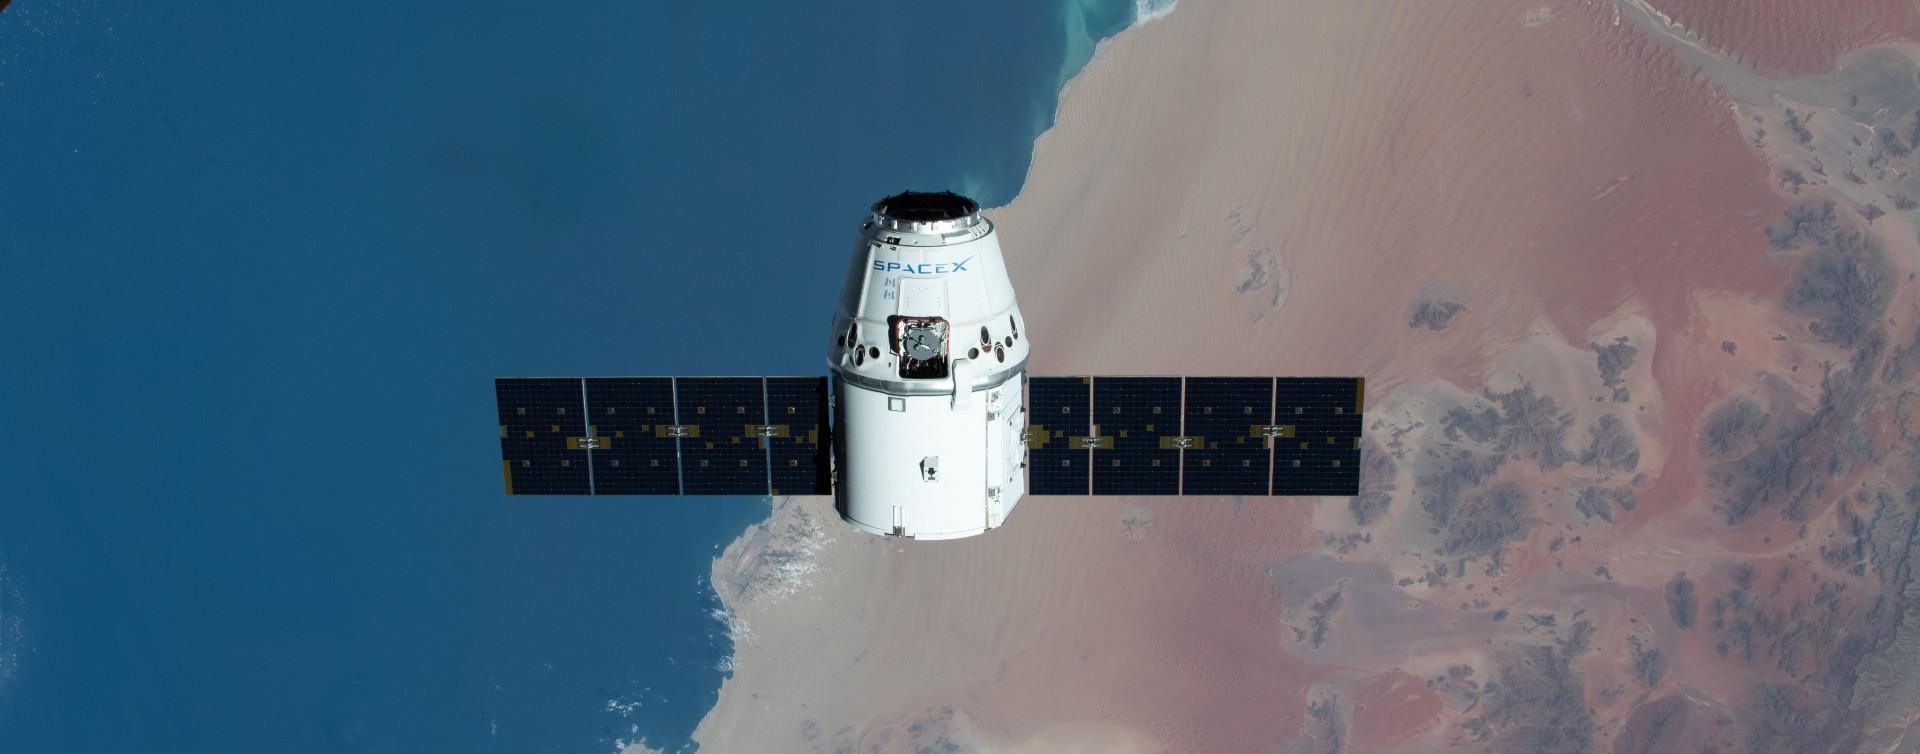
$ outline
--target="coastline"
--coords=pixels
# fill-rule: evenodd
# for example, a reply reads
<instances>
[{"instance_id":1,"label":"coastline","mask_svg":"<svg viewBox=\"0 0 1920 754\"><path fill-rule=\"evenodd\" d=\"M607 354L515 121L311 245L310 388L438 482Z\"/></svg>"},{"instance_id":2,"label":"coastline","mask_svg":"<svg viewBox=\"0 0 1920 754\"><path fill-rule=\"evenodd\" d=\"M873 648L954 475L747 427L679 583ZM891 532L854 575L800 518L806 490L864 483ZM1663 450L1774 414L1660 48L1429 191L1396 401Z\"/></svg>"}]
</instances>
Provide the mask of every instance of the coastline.
<instances>
[{"instance_id":1,"label":"coastline","mask_svg":"<svg viewBox=\"0 0 1920 754\"><path fill-rule=\"evenodd\" d=\"M1822 333L1819 317L1853 316L1788 302L1784 290L1808 276L1768 227L1804 201L1777 171L1843 163L1849 124L1824 120L1805 141L1829 151L1805 155L1782 143L1792 97L1868 91L1847 79L1770 79L1634 2L1544 12L1529 5L1374 14L1222 0L1128 28L1067 84L1016 200L994 211L1033 331L1035 374L1366 374L1373 467L1359 499L1025 499L1004 528L974 539L924 544L841 534L827 498L789 498L715 560L712 582L732 616L736 672L693 737L707 751L909 751L936 744L967 752L1235 751L1293 743L1301 750L1415 751L1478 738L1520 747L1529 730L1548 729L1570 741L1719 744L1705 709L1731 714L1782 677L1814 689L1845 684L1871 657L1843 658L1813 675L1726 660L1691 615L1662 602L1681 584L1730 589L1729 561L1806 576L1769 596L1825 643L1888 641L1901 623L1847 624L1862 606L1843 599L1809 606L1811 580L1840 579L1857 599L1904 584L1818 566L1843 516L1728 518L1724 459L1697 449L1696 429L1740 396L1763 396L1784 424L1831 400L1831 371L1799 367L1879 357ZM1912 274L1913 218L1891 215L1856 227L1890 249L1887 279ZM1870 176L1808 186L1862 214L1896 187ZM1913 481L1879 449L1849 459L1850 479L1889 485ZM1915 321L1910 285L1879 310L1902 344ZM1571 49L1586 57L1585 67L1540 67ZM1649 718L1678 708L1683 721L1668 730Z\"/></svg>"},{"instance_id":2,"label":"coastline","mask_svg":"<svg viewBox=\"0 0 1920 754\"><path fill-rule=\"evenodd\" d=\"M723 680L719 700L700 723L693 736L692 750L729 751L733 745L721 732L739 726L746 708L728 702L744 685L739 675L743 654L749 667L765 667L767 660L799 647L764 647L753 627L756 618L801 594L811 592L824 575L839 592L859 594L867 584L853 584L840 577L848 561L877 557L876 547L888 542L867 536L864 550L824 552L839 539L833 532L840 524L829 497L786 497L775 500L769 518L748 528L715 558L709 581L723 605L717 616L727 625L735 653L724 662L731 673ZM1042 139L1058 126L1059 112L1075 81L1096 64L1117 37L1169 16L1179 7L1179 0L1133 0L1134 20L1117 32L1097 39L1075 15L1083 12L1070 3L1062 11L1068 15L1069 44L1063 64L1063 80L1028 157L1028 176ZM620 754L669 754L667 749L653 747L645 738L622 742ZM1135 750L1129 738L1123 735L1094 750L1130 754ZM1067 730L1055 733L1071 741L1103 740L1100 732ZM1090 49L1080 50L1072 41L1075 32L1089 37ZM819 594L809 594L811 607L819 609ZM970 179L963 175L956 180L964 184Z\"/></svg>"}]
</instances>

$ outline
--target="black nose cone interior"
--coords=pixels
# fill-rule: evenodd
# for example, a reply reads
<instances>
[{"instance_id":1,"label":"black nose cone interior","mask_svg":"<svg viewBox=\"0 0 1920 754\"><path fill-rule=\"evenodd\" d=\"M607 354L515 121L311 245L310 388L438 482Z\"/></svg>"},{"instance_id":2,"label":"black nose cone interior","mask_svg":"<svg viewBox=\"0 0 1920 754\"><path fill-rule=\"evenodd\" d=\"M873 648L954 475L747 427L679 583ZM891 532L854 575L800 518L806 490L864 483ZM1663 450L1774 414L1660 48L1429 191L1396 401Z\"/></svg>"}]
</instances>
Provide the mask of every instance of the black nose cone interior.
<instances>
[{"instance_id":1,"label":"black nose cone interior","mask_svg":"<svg viewBox=\"0 0 1920 754\"><path fill-rule=\"evenodd\" d=\"M957 220L977 213L980 209L976 202L964 196L951 192L913 192L909 191L890 196L875 204L873 209L876 213L904 222L933 222Z\"/></svg>"}]
</instances>

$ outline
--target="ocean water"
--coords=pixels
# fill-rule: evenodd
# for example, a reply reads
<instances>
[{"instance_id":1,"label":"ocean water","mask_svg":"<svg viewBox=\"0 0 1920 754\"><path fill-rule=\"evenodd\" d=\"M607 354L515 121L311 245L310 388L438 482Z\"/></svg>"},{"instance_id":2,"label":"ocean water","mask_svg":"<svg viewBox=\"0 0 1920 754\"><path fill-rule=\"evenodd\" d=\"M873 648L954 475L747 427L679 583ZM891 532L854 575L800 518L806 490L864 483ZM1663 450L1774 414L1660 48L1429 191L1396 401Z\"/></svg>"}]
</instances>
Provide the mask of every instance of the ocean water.
<instances>
[{"instance_id":1,"label":"ocean water","mask_svg":"<svg viewBox=\"0 0 1920 754\"><path fill-rule=\"evenodd\" d=\"M838 4L406 3L351 6L210 0L173 6L106 0L16 0L0 17L0 497L0 752L604 752L638 736L675 750L713 703L732 648L705 577L714 555L769 509L764 499L508 498L501 494L491 378L502 374L823 374L822 340L851 236L866 203L902 188L964 188L991 206L1015 196L1062 81L1139 13L1131 0L912 4L865 0Z\"/></svg>"}]
</instances>

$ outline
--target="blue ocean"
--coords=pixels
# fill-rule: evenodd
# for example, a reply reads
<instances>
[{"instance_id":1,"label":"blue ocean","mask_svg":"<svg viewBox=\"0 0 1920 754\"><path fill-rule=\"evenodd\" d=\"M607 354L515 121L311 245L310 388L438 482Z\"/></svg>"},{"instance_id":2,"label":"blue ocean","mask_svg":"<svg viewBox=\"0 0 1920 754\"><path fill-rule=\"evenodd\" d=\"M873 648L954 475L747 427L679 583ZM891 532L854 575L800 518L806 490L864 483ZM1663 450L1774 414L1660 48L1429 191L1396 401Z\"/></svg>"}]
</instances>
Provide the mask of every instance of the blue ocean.
<instances>
[{"instance_id":1,"label":"blue ocean","mask_svg":"<svg viewBox=\"0 0 1920 754\"><path fill-rule=\"evenodd\" d=\"M715 701L732 649L706 576L713 556L769 510L764 498L506 498L500 473L493 376L824 374L825 330L857 224L869 202L902 189L964 189L991 206L1016 195L1063 80L1135 15L1134 0L786 3L314 3L15 0L0 16L0 733L0 752L607 752L632 739L678 751Z\"/></svg>"}]
</instances>

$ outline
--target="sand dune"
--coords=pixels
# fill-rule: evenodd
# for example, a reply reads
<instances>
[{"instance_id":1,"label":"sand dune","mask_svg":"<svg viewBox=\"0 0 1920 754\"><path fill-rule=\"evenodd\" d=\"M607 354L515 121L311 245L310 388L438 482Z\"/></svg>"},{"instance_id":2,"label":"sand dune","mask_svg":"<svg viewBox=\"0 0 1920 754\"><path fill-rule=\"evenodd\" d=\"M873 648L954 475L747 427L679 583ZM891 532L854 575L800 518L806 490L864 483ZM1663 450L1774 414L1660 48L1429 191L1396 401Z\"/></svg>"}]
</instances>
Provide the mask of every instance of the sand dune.
<instances>
[{"instance_id":1,"label":"sand dune","mask_svg":"<svg viewBox=\"0 0 1920 754\"><path fill-rule=\"evenodd\" d=\"M1840 14L1805 4L1290 3L1187 0L1164 18L1120 35L1072 82L1017 201L993 212L1035 341L1035 374L1360 374L1369 377L1368 477L1359 499L1026 499L1005 528L969 541L880 541L840 527L826 500L791 499L716 562L714 581L736 618L736 673L696 735L706 751L1322 752L1465 751L1894 750L1920 706L1908 565L1920 500L1911 447L1920 426L1915 270L1920 163L1912 48L1858 46L1913 37L1913 5L1868 3Z\"/></svg>"},{"instance_id":2,"label":"sand dune","mask_svg":"<svg viewBox=\"0 0 1920 754\"><path fill-rule=\"evenodd\" d=\"M1920 7L1903 0L1873 0L1841 5L1796 0L1751 0L1736 3L1707 0L1658 0L1640 4L1658 8L1671 22L1689 30L1693 36L1722 51L1724 55L1768 74L1808 75L1827 72L1841 55L1870 44L1913 39L1920 34Z\"/></svg>"}]
</instances>

